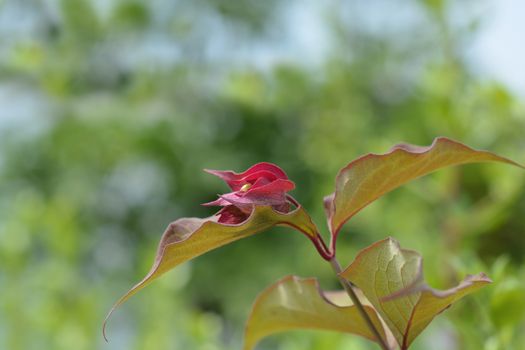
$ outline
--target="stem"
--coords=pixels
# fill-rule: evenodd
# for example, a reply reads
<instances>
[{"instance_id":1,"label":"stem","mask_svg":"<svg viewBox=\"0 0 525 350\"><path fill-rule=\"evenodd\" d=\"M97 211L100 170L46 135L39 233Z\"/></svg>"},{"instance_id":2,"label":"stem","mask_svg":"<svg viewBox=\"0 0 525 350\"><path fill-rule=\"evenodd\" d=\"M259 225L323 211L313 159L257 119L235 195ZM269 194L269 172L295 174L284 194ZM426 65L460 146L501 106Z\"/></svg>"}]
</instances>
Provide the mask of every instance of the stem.
<instances>
[{"instance_id":1,"label":"stem","mask_svg":"<svg viewBox=\"0 0 525 350\"><path fill-rule=\"evenodd\" d=\"M357 307L359 313L383 350L391 350L373 323L356 294L350 282L340 276L342 270L335 256L335 248L337 235L340 228L336 230L335 234L331 233L330 247L327 246L322 237L316 229L316 235L313 237L299 227L292 226L306 235L312 242L323 259L329 261L339 280L342 285L355 306ZM298 208L301 205L292 197L288 195L287 199Z\"/></svg>"},{"instance_id":2,"label":"stem","mask_svg":"<svg viewBox=\"0 0 525 350\"><path fill-rule=\"evenodd\" d=\"M390 350L389 346L381 336L378 330L373 323L369 316L366 312L363 306L349 281L346 280L339 275L342 271L339 263L334 255L330 261L331 265L339 280L339 281L356 307L361 316L365 321L369 329L374 335L378 343L383 350Z\"/></svg>"},{"instance_id":3,"label":"stem","mask_svg":"<svg viewBox=\"0 0 525 350\"><path fill-rule=\"evenodd\" d=\"M335 258L336 252L336 243L338 232L337 230L335 233L330 232L330 246L329 250L333 257L334 256ZM331 232L331 229L330 230Z\"/></svg>"},{"instance_id":4,"label":"stem","mask_svg":"<svg viewBox=\"0 0 525 350\"><path fill-rule=\"evenodd\" d=\"M308 236L312 242L323 259L327 261L330 261L333 257L327 247L324 241L321 236L317 233L316 237L314 237Z\"/></svg>"}]
</instances>

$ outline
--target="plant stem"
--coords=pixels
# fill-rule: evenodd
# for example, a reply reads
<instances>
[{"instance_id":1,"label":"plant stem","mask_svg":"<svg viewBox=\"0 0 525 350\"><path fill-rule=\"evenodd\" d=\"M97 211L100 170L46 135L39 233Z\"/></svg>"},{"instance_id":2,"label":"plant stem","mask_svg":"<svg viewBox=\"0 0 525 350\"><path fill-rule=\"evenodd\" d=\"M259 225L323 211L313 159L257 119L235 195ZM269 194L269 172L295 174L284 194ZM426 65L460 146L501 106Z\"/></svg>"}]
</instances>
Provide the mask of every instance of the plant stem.
<instances>
[{"instance_id":1,"label":"plant stem","mask_svg":"<svg viewBox=\"0 0 525 350\"><path fill-rule=\"evenodd\" d=\"M321 236L317 232L317 236L313 238L307 235L310 239L323 259L327 261L330 261L333 257L328 249Z\"/></svg>"},{"instance_id":2,"label":"plant stem","mask_svg":"<svg viewBox=\"0 0 525 350\"><path fill-rule=\"evenodd\" d=\"M339 275L342 271L340 264L334 256L330 261L331 265L339 280L342 285L355 306L356 306L358 311L366 323L371 332L373 333L376 338L378 343L383 350L391 350L385 341L381 336L378 330L373 323L369 316L366 312L363 306L349 281L348 281Z\"/></svg>"}]
</instances>

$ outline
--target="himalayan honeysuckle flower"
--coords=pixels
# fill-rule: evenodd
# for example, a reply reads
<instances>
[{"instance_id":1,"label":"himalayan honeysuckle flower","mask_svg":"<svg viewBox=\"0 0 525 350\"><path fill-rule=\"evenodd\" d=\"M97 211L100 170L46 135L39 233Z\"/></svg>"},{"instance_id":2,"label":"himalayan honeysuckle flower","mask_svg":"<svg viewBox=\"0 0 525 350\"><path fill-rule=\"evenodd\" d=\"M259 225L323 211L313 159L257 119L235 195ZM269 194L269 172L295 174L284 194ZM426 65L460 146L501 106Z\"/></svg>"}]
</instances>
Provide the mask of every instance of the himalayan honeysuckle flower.
<instances>
[{"instance_id":1,"label":"himalayan honeysuckle flower","mask_svg":"<svg viewBox=\"0 0 525 350\"><path fill-rule=\"evenodd\" d=\"M289 180L285 172L278 166L270 163L262 162L252 166L247 170L241 173L236 173L231 171L207 170L204 171L217 176L224 180L232 190L232 192L220 195L218 199L208 203L204 203L205 206L219 206L223 207L217 214L219 223L237 224L246 220L252 211L254 205L264 205L271 206L276 210L285 213L290 210L290 200L295 201L286 193L295 188L295 184Z\"/></svg>"}]
</instances>

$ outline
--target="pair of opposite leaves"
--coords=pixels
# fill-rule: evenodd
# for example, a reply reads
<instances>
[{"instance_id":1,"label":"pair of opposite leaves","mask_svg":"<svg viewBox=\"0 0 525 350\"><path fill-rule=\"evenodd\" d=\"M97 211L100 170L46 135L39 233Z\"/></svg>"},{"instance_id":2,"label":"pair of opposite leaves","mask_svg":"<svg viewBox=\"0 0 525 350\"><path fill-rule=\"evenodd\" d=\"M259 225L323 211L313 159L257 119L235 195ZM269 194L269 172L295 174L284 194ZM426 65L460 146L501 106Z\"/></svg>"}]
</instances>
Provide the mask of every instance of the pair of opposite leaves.
<instances>
[{"instance_id":1,"label":"pair of opposite leaves","mask_svg":"<svg viewBox=\"0 0 525 350\"><path fill-rule=\"evenodd\" d=\"M421 257L415 252L401 249L395 240L390 238L374 244L360 252L354 261L341 275L359 287L371 305L365 305L367 313L393 349L396 341L405 350L434 317L456 300L490 282L485 275L469 276L455 288L442 292L434 290L424 284L421 267ZM523 167L512 161L489 152L476 150L444 137L435 139L431 146L425 147L404 144L396 145L386 154L369 154L352 161L337 174L335 192L325 198L325 207L334 243L343 224L363 208L384 194L411 180L447 166L478 162L495 161ZM333 298L342 299L338 293L325 294L320 291L315 279L301 279L291 276L281 280L260 294L255 303L246 327L244 350L252 349L261 338L270 334L287 330L304 328L334 330L361 335L371 340L375 339L354 306L345 300L344 305L338 305ZM133 295L164 273L182 263L228 243L259 233L277 225L294 227L313 239L319 232L301 205L288 213L281 213L268 206L255 206L249 217L240 224L219 224L215 218L182 218L170 224L161 238L153 266L145 277L116 302L110 311L104 324L115 309Z\"/></svg>"}]
</instances>

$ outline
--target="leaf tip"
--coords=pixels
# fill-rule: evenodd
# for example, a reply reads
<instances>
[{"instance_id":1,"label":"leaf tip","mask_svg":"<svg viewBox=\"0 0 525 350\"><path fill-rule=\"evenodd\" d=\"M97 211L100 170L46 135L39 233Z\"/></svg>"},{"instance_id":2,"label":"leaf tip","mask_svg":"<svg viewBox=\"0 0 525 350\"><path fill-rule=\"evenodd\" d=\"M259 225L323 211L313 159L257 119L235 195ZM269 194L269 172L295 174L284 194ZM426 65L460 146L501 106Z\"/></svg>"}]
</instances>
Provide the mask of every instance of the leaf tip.
<instances>
[{"instance_id":1,"label":"leaf tip","mask_svg":"<svg viewBox=\"0 0 525 350\"><path fill-rule=\"evenodd\" d=\"M102 335L106 343L109 343L109 339L107 336L107 331L106 333L108 323L110 318L114 312L128 297L135 287L129 291L114 304L109 311L106 316L103 322L102 327Z\"/></svg>"},{"instance_id":2,"label":"leaf tip","mask_svg":"<svg viewBox=\"0 0 525 350\"><path fill-rule=\"evenodd\" d=\"M109 339L108 339L106 331L107 325L109 318L113 312L114 310L114 306L109 312L105 318L103 323L102 326L102 334L103 338L107 344L108 342L109 344Z\"/></svg>"},{"instance_id":3,"label":"leaf tip","mask_svg":"<svg viewBox=\"0 0 525 350\"><path fill-rule=\"evenodd\" d=\"M470 283L474 282L478 282L490 284L493 283L492 279L485 274L486 273L481 272L481 273L474 275L470 275L472 274L467 275L464 280L466 282L470 282Z\"/></svg>"},{"instance_id":4,"label":"leaf tip","mask_svg":"<svg viewBox=\"0 0 525 350\"><path fill-rule=\"evenodd\" d=\"M389 236L384 239L383 240L381 243L384 242L388 244L396 246L397 248L401 248L400 247L399 241L398 241L394 238L391 236Z\"/></svg>"}]
</instances>

